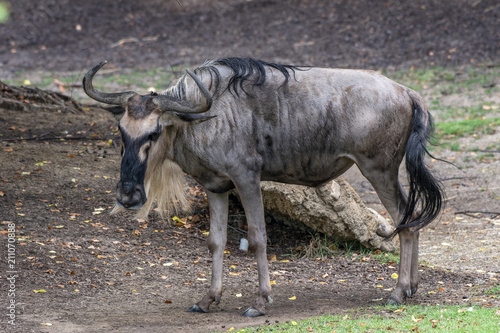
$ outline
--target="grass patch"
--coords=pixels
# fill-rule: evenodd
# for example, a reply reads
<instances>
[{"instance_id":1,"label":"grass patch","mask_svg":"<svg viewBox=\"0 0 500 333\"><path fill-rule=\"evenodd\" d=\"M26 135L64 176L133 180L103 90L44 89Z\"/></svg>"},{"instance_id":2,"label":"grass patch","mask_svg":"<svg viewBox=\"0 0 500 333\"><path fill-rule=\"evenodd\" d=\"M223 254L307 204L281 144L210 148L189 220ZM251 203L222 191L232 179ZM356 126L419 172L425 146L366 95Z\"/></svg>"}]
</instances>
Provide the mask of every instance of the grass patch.
<instances>
[{"instance_id":1,"label":"grass patch","mask_svg":"<svg viewBox=\"0 0 500 333\"><path fill-rule=\"evenodd\" d=\"M498 95L500 91L500 66L468 66L450 68L440 67L422 68L424 69L384 70L383 74L396 81L417 91L423 97L437 121L444 122L455 120L463 120L469 118L494 117L500 108Z\"/></svg>"},{"instance_id":2,"label":"grass patch","mask_svg":"<svg viewBox=\"0 0 500 333\"><path fill-rule=\"evenodd\" d=\"M500 328L500 317L496 308L492 308L456 306L406 306L404 307L377 307L354 310L343 314L315 317L300 321L293 321L257 327L250 327L232 331L237 332L334 332L338 333L347 332L473 332L498 332Z\"/></svg>"},{"instance_id":3,"label":"grass patch","mask_svg":"<svg viewBox=\"0 0 500 333\"><path fill-rule=\"evenodd\" d=\"M365 247L358 241L343 241L321 234L317 234L312 236L309 244L303 247L300 247L300 251L295 252L292 250L290 255L292 258L301 257L313 258L322 260L333 259L337 256L358 259L362 261L368 261L367 258L375 260L381 263L399 264L399 255L395 253L384 252L380 250L373 250Z\"/></svg>"},{"instance_id":4,"label":"grass patch","mask_svg":"<svg viewBox=\"0 0 500 333\"><path fill-rule=\"evenodd\" d=\"M500 126L500 118L474 118L476 119L460 120L445 122L440 122L435 124L436 130L436 138L439 139L454 137L461 137L475 135L493 134L496 130L496 127Z\"/></svg>"},{"instance_id":5,"label":"grass patch","mask_svg":"<svg viewBox=\"0 0 500 333\"><path fill-rule=\"evenodd\" d=\"M495 286L489 289L484 292L487 295L493 295L498 297L499 295L500 297L500 283L498 283L494 285ZM500 328L499 331L500 333Z\"/></svg>"}]
</instances>

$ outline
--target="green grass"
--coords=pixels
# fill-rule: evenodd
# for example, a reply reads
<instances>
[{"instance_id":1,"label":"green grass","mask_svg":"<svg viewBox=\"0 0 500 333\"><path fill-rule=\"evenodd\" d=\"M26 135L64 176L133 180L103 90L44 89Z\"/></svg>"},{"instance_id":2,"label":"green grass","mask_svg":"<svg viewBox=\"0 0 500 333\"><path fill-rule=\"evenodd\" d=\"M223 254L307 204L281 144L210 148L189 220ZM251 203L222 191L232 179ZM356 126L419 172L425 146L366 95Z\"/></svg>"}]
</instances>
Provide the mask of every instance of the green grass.
<instances>
[{"instance_id":1,"label":"green grass","mask_svg":"<svg viewBox=\"0 0 500 333\"><path fill-rule=\"evenodd\" d=\"M303 257L312 258L323 260L331 259L337 257L356 258L365 262L367 257L381 263L399 264L399 255L396 253L390 253L377 250L373 250L365 247L358 241L342 241L319 233L312 236L308 245L301 247L299 251L293 249L292 248L290 254L284 254L293 258Z\"/></svg>"},{"instance_id":2,"label":"green grass","mask_svg":"<svg viewBox=\"0 0 500 333\"><path fill-rule=\"evenodd\" d=\"M234 332L329 332L341 333L346 332L458 332L500 332L500 316L497 308L458 306L405 306L403 307L376 307L354 310L341 314L310 318L306 320L288 322L255 327L249 327L242 329L233 329Z\"/></svg>"},{"instance_id":3,"label":"green grass","mask_svg":"<svg viewBox=\"0 0 500 333\"><path fill-rule=\"evenodd\" d=\"M441 139L448 137L461 137L475 135L493 134L496 130L495 126L496 127L500 126L500 118L477 118L473 119L463 120L458 120L446 122L440 122L435 124L436 130L436 138Z\"/></svg>"},{"instance_id":4,"label":"green grass","mask_svg":"<svg viewBox=\"0 0 500 333\"><path fill-rule=\"evenodd\" d=\"M489 289L484 292L487 295L493 295L499 297L500 297L500 283L496 283L495 286ZM500 330L499 331L500 333Z\"/></svg>"},{"instance_id":5,"label":"green grass","mask_svg":"<svg viewBox=\"0 0 500 333\"><path fill-rule=\"evenodd\" d=\"M436 147L429 147L433 150L445 148L455 151L467 151L471 148L457 142L457 138L466 137L478 138L498 132L500 125L500 66L473 66L446 68L440 67L417 69L409 69L394 71L387 70L382 73L394 80L415 90L422 95L435 119L436 129ZM499 144L490 149L498 149Z\"/></svg>"}]
</instances>

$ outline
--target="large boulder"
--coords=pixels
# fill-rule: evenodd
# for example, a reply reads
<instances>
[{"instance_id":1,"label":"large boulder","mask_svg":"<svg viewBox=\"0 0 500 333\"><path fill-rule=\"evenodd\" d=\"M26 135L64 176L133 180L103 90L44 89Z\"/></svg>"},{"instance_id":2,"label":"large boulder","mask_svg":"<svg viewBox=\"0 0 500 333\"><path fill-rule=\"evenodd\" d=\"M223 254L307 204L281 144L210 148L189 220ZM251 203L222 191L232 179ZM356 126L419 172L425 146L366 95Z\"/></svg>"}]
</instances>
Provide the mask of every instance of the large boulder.
<instances>
[{"instance_id":1,"label":"large boulder","mask_svg":"<svg viewBox=\"0 0 500 333\"><path fill-rule=\"evenodd\" d=\"M367 208L353 188L341 177L339 177L323 186L315 188L271 182L262 182L261 186L266 214L270 215L275 219L288 224L296 224L299 228L302 224L314 230L339 239L349 241L356 240L366 247L386 251L394 251L398 246L398 239L386 240L385 236L389 235L394 229L392 224L374 210Z\"/></svg>"}]
</instances>

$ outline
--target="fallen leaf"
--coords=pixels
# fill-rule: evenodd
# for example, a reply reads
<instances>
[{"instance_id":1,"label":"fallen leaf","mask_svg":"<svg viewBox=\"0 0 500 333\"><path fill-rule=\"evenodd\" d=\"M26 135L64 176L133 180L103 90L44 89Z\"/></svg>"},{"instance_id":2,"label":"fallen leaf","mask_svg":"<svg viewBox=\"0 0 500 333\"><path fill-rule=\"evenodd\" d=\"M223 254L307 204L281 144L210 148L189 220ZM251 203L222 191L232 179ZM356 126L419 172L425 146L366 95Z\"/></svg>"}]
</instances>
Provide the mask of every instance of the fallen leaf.
<instances>
[{"instance_id":1,"label":"fallen leaf","mask_svg":"<svg viewBox=\"0 0 500 333\"><path fill-rule=\"evenodd\" d=\"M41 290L33 290L34 293L46 293L47 291L43 289L39 289Z\"/></svg>"},{"instance_id":2,"label":"fallen leaf","mask_svg":"<svg viewBox=\"0 0 500 333\"><path fill-rule=\"evenodd\" d=\"M287 298L290 300L296 300L296 296L291 296L293 297Z\"/></svg>"},{"instance_id":3,"label":"fallen leaf","mask_svg":"<svg viewBox=\"0 0 500 333\"><path fill-rule=\"evenodd\" d=\"M242 295L243 294L239 293L234 296L238 297L242 297Z\"/></svg>"},{"instance_id":4,"label":"fallen leaf","mask_svg":"<svg viewBox=\"0 0 500 333\"><path fill-rule=\"evenodd\" d=\"M7 152L12 152L13 150L13 148L11 147L8 147L4 148L4 151Z\"/></svg>"},{"instance_id":5,"label":"fallen leaf","mask_svg":"<svg viewBox=\"0 0 500 333\"><path fill-rule=\"evenodd\" d=\"M291 324L295 326L297 325L297 322L293 321L291 321Z\"/></svg>"},{"instance_id":6,"label":"fallen leaf","mask_svg":"<svg viewBox=\"0 0 500 333\"><path fill-rule=\"evenodd\" d=\"M164 300L166 301L163 303L172 304L172 301L168 300Z\"/></svg>"},{"instance_id":7,"label":"fallen leaf","mask_svg":"<svg viewBox=\"0 0 500 333\"><path fill-rule=\"evenodd\" d=\"M183 222L179 217L175 216L171 219L175 222L177 222L173 225L185 225L186 223L187 222Z\"/></svg>"},{"instance_id":8,"label":"fallen leaf","mask_svg":"<svg viewBox=\"0 0 500 333\"><path fill-rule=\"evenodd\" d=\"M399 277L397 273L393 273L391 276L392 279L398 279L398 277Z\"/></svg>"}]
</instances>

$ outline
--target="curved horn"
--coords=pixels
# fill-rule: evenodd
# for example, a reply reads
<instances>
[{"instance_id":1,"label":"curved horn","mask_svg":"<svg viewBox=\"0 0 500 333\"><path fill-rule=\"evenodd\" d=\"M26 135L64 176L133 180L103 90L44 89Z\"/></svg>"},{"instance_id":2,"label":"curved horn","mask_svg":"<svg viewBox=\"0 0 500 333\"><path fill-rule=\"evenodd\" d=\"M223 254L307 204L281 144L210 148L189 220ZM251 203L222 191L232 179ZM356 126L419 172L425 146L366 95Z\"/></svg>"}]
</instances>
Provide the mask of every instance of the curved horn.
<instances>
[{"instance_id":1,"label":"curved horn","mask_svg":"<svg viewBox=\"0 0 500 333\"><path fill-rule=\"evenodd\" d=\"M169 96L161 95L157 96L153 98L153 102L162 110L166 111L170 111L182 113L201 113L205 112L209 110L212 104L212 97L209 91L198 76L188 69L185 70L191 77L195 82L202 93L205 101L195 104L183 99L177 99Z\"/></svg>"},{"instance_id":2,"label":"curved horn","mask_svg":"<svg viewBox=\"0 0 500 333\"><path fill-rule=\"evenodd\" d=\"M97 65L87 72L83 79L83 88L86 94L91 98L99 102L103 103L116 105L120 105L124 106L130 97L136 95L136 93L131 91L118 93L104 93L94 88L92 84L92 80L97 71L103 67L108 61L104 61Z\"/></svg>"}]
</instances>

